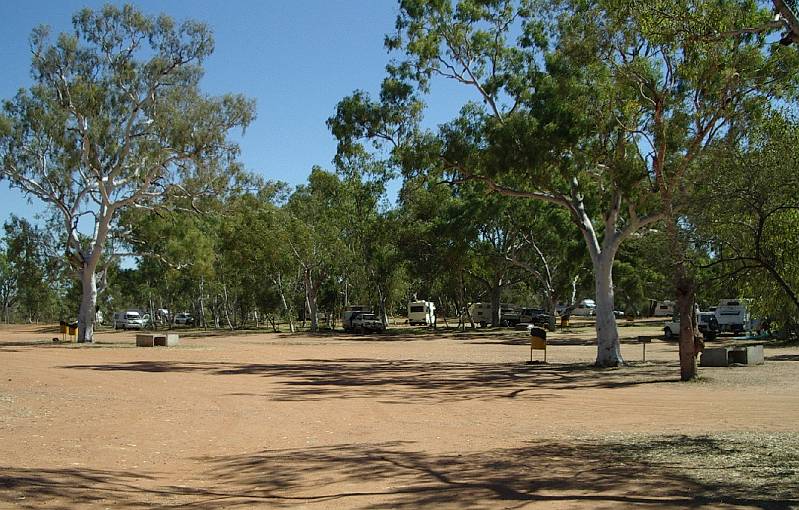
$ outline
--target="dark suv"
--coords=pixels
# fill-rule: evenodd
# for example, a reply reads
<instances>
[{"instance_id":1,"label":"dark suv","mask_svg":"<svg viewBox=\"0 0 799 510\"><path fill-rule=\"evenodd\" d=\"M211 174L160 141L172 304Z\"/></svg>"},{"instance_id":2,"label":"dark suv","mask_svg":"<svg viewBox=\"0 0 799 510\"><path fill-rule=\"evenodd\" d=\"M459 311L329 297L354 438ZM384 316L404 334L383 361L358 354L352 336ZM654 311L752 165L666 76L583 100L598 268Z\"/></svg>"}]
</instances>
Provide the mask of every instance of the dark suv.
<instances>
[{"instance_id":1,"label":"dark suv","mask_svg":"<svg viewBox=\"0 0 799 510\"><path fill-rule=\"evenodd\" d=\"M551 320L551 315L541 308L525 308L521 310L520 318L520 322L531 324L542 327L549 327Z\"/></svg>"}]
</instances>

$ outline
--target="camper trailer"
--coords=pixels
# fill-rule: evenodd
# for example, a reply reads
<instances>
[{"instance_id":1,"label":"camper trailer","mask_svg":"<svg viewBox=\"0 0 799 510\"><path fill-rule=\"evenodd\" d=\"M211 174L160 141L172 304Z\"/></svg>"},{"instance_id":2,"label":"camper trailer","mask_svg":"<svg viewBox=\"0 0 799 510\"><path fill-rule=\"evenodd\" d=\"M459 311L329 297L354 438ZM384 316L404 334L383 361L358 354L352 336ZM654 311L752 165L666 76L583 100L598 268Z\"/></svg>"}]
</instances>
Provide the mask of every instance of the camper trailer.
<instances>
[{"instance_id":1,"label":"camper trailer","mask_svg":"<svg viewBox=\"0 0 799 510\"><path fill-rule=\"evenodd\" d=\"M722 299L716 308L715 313L721 332L728 332L736 334L740 333L747 329L749 321L749 314L744 300L734 299Z\"/></svg>"},{"instance_id":2,"label":"camper trailer","mask_svg":"<svg viewBox=\"0 0 799 510\"><path fill-rule=\"evenodd\" d=\"M469 313L473 322L477 323L484 327L492 322L492 306L490 302L478 302L469 304Z\"/></svg>"},{"instance_id":3,"label":"camper trailer","mask_svg":"<svg viewBox=\"0 0 799 510\"><path fill-rule=\"evenodd\" d=\"M674 301L662 301L650 300L650 316L655 317L670 317L674 315L675 305Z\"/></svg>"},{"instance_id":4,"label":"camper trailer","mask_svg":"<svg viewBox=\"0 0 799 510\"><path fill-rule=\"evenodd\" d=\"M429 326L435 324L435 306L433 302L429 301L413 301L408 303L408 321L409 325L420 325Z\"/></svg>"}]
</instances>

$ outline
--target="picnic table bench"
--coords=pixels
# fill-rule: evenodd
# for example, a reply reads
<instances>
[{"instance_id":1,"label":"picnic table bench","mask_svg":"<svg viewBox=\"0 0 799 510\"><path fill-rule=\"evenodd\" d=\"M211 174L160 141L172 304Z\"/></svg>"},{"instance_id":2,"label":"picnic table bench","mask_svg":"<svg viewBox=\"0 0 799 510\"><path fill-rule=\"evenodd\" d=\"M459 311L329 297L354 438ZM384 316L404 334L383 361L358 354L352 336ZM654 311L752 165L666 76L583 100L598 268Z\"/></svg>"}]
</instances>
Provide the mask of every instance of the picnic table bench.
<instances>
[{"instance_id":1,"label":"picnic table bench","mask_svg":"<svg viewBox=\"0 0 799 510\"><path fill-rule=\"evenodd\" d=\"M702 353L700 360L700 366L721 367L726 367L732 364L751 365L759 365L764 363L764 357L763 344L752 344L750 345L729 345L712 348L706 348Z\"/></svg>"},{"instance_id":2,"label":"picnic table bench","mask_svg":"<svg viewBox=\"0 0 799 510\"><path fill-rule=\"evenodd\" d=\"M172 333L157 333L153 334L136 334L136 347L173 346L178 345L180 335Z\"/></svg>"}]
</instances>

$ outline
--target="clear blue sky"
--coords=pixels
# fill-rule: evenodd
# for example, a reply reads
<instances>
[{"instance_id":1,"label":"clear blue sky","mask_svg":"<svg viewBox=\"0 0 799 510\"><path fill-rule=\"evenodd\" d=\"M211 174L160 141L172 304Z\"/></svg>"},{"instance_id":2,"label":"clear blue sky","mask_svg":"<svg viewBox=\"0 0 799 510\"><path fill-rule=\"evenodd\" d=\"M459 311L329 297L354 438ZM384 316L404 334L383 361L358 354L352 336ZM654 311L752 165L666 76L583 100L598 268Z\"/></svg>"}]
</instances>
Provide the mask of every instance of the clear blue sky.
<instances>
[{"instance_id":1,"label":"clear blue sky","mask_svg":"<svg viewBox=\"0 0 799 510\"><path fill-rule=\"evenodd\" d=\"M216 50L207 62L203 87L210 95L237 91L257 100L257 118L241 139L242 159L248 169L295 185L305 181L313 164L330 168L336 144L324 122L334 111L336 103L357 88L375 93L384 75L384 68L390 57L383 47L384 35L392 31L398 4L392 0L303 0L281 1L238 0L234 1L188 0L131 2L148 14L166 13L179 20L190 18L206 22L214 30ZM0 98L11 98L19 88L30 84L30 54L28 39L32 29L39 24L50 25L54 33L71 30L71 15L83 7L99 7L108 2L89 0L25 0L0 0L0 31L3 35L0 47ZM430 125L446 121L454 115L463 103L464 95L453 85L443 83L438 86L427 120ZM12 213L31 218L39 206L27 204L18 191L10 190L4 182L0 187L0 223Z\"/></svg>"}]
</instances>

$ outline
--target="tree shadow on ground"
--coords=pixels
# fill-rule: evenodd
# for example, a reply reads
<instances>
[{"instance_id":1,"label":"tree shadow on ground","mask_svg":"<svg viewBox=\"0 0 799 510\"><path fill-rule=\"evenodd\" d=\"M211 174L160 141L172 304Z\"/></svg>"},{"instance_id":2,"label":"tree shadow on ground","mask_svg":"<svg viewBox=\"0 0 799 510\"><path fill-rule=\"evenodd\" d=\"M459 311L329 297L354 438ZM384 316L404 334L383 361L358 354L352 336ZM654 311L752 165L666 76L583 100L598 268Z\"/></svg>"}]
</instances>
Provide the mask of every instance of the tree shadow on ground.
<instances>
[{"instance_id":1,"label":"tree shadow on ground","mask_svg":"<svg viewBox=\"0 0 799 510\"><path fill-rule=\"evenodd\" d=\"M335 330L329 330L323 329L316 332L278 333L278 337L282 339L294 339L298 336L313 338L334 338L339 340L385 342L406 341L437 341L449 339L463 340L473 338L508 338L523 337L527 334L525 330L516 330L505 328L484 328L461 330L453 327L425 328L402 327L398 328L390 328L382 332L363 333L345 332L339 329Z\"/></svg>"},{"instance_id":2,"label":"tree shadow on ground","mask_svg":"<svg viewBox=\"0 0 799 510\"><path fill-rule=\"evenodd\" d=\"M514 508L537 502L590 508L609 507L671 506L682 508L698 508L715 503L721 503L767 509L788 509L799 500L791 498L797 488L796 477L786 480L769 470L769 461L763 460L759 466L746 465L731 468L750 474L754 469L767 476L757 480L758 486L737 484L724 475L714 479L692 477L695 467L691 460L672 456L690 452L696 460L715 453L721 446L717 440L707 436L694 438L680 436L628 443L531 441L526 447L457 454L431 454L414 450L410 443L352 444L294 450L265 451L252 456L205 457L200 459L212 467L209 477L221 487L241 487L238 492L254 496L248 503L254 504L261 498L285 497L330 505L345 499L363 503L362 507L378 509L449 507L465 509Z\"/></svg>"},{"instance_id":3,"label":"tree shadow on ground","mask_svg":"<svg viewBox=\"0 0 799 510\"><path fill-rule=\"evenodd\" d=\"M19 341L0 341L0 348L11 347L38 346L47 346L52 347L65 344L62 342L53 342L51 338L47 340L41 340Z\"/></svg>"},{"instance_id":4,"label":"tree shadow on ground","mask_svg":"<svg viewBox=\"0 0 799 510\"><path fill-rule=\"evenodd\" d=\"M414 443L397 441L374 444L342 444L295 449L270 450L227 456L204 456L193 459L204 466L201 485L178 486L136 473L100 471L88 469L30 469L4 468L0 477L0 501L21 508L74 508L105 503L117 508L229 508L276 507L384 509L449 508L476 510L499 508L520 508L535 504L574 508L698 508L723 507L787 510L799 503L797 475L787 477L770 468L770 459L736 461L735 452L724 458L727 465L721 471L714 463L718 450L726 448L730 438L670 436L626 441L577 440L561 441L534 440L520 447L475 452L437 453L419 451ZM790 466L797 466L799 457L783 459Z\"/></svg>"},{"instance_id":5,"label":"tree shadow on ground","mask_svg":"<svg viewBox=\"0 0 799 510\"><path fill-rule=\"evenodd\" d=\"M783 354L781 355L768 356L764 358L767 361L799 361L799 354Z\"/></svg>"},{"instance_id":6,"label":"tree shadow on ground","mask_svg":"<svg viewBox=\"0 0 799 510\"><path fill-rule=\"evenodd\" d=\"M7 503L16 508L40 508L69 509L101 504L105 502L107 506L115 506L117 502L128 508L148 508L152 506L138 499L143 495L140 482L153 479L145 474L130 472L71 468L67 469L37 468L21 468L0 466L0 503Z\"/></svg>"},{"instance_id":7,"label":"tree shadow on ground","mask_svg":"<svg viewBox=\"0 0 799 510\"><path fill-rule=\"evenodd\" d=\"M386 403L506 399L538 399L555 397L558 390L597 388L613 389L645 384L678 382L673 365L668 363L649 363L612 369L599 369L583 364L551 364L527 365L522 361L514 363L478 363L372 359L368 358L342 358L331 360L304 359L278 364L214 362L145 361L105 364L73 365L60 367L73 370L128 371L148 373L195 373L230 376L241 375L270 377L269 399L288 401L303 401L336 398L374 398Z\"/></svg>"},{"instance_id":8,"label":"tree shadow on ground","mask_svg":"<svg viewBox=\"0 0 799 510\"><path fill-rule=\"evenodd\" d=\"M547 338L547 344L553 346L563 345L574 346L596 346L596 338L572 337L550 337ZM480 341L469 341L468 344L475 345L530 345L530 334L526 334L516 337L493 340L487 339ZM634 338L619 338L619 344L629 345L640 344L638 337ZM659 338L648 336L649 340L659 340Z\"/></svg>"},{"instance_id":9,"label":"tree shadow on ground","mask_svg":"<svg viewBox=\"0 0 799 510\"><path fill-rule=\"evenodd\" d=\"M34 334L60 334L60 326L57 324L53 325L53 324L13 324L9 326L26 328L29 327L32 329L26 331L29 333Z\"/></svg>"}]
</instances>

